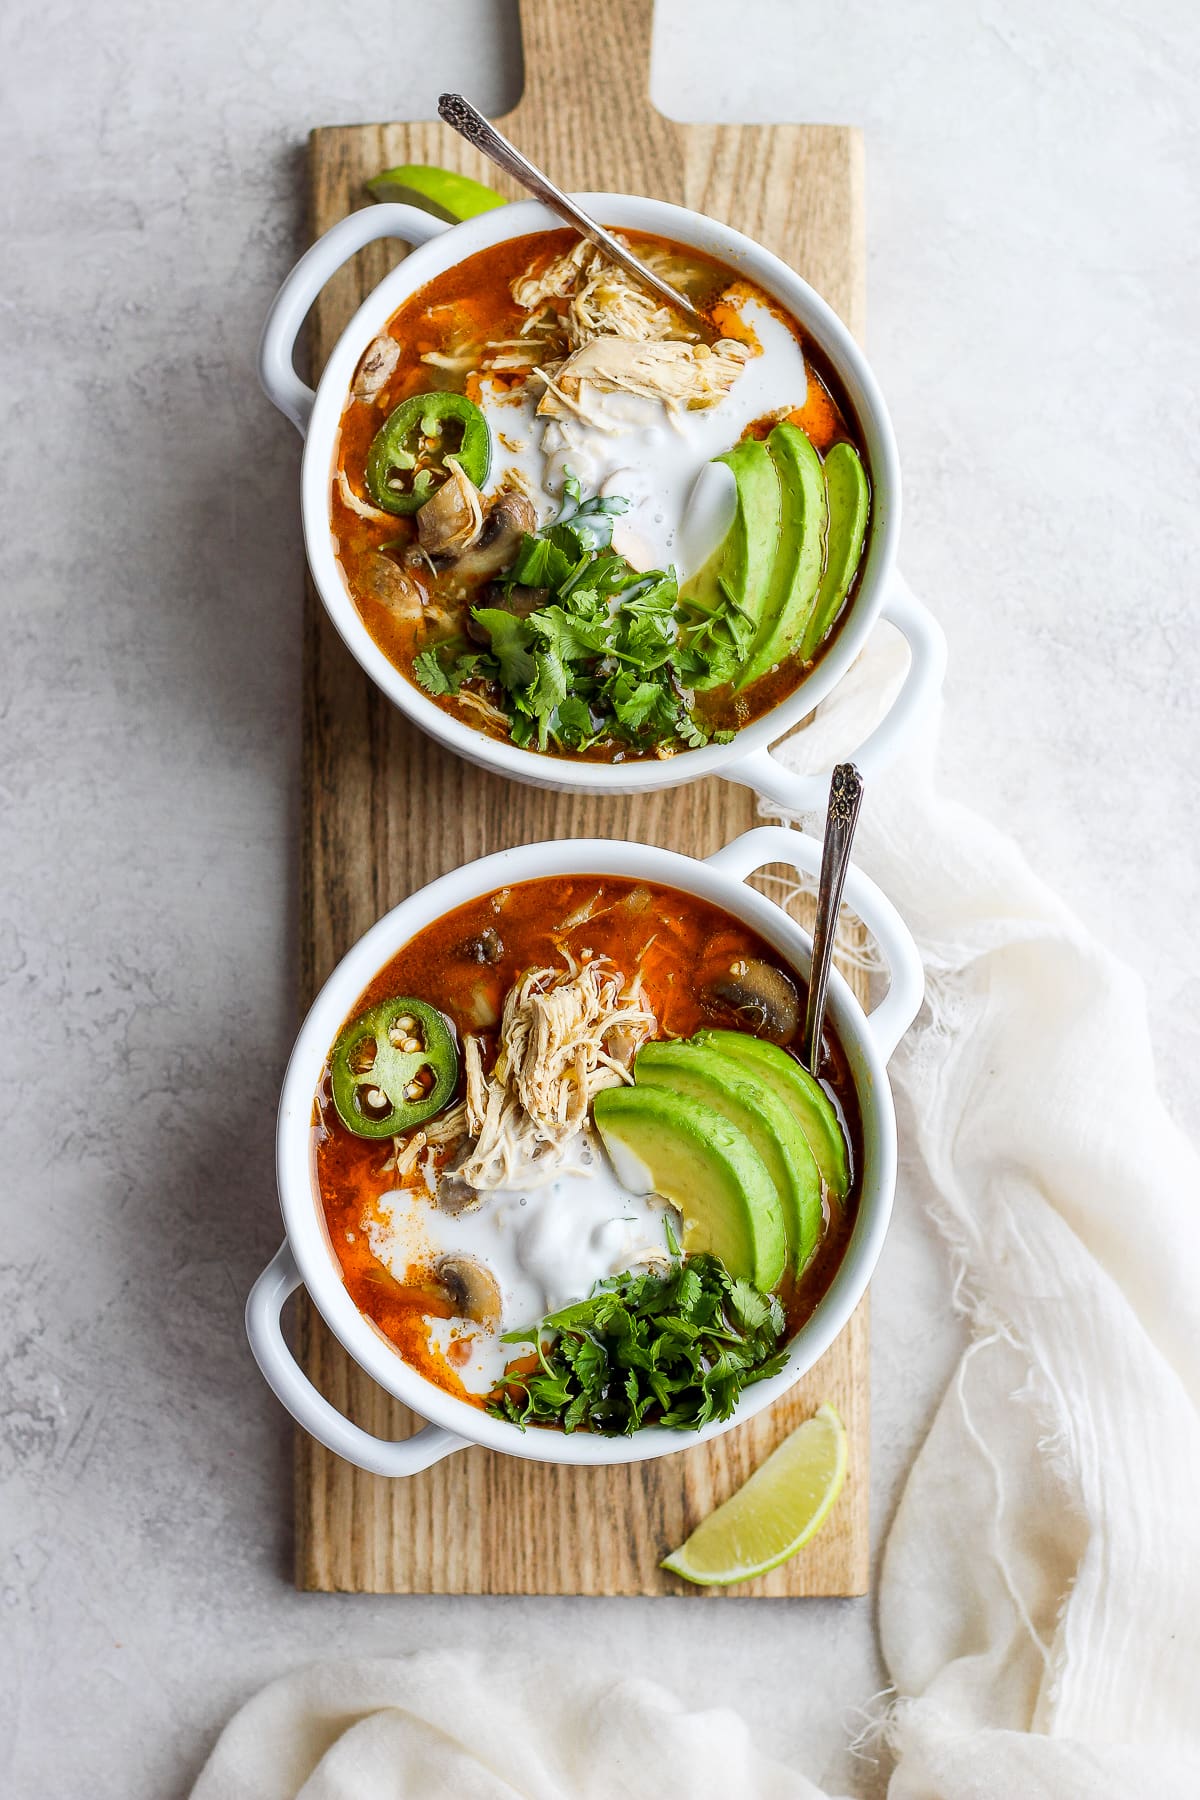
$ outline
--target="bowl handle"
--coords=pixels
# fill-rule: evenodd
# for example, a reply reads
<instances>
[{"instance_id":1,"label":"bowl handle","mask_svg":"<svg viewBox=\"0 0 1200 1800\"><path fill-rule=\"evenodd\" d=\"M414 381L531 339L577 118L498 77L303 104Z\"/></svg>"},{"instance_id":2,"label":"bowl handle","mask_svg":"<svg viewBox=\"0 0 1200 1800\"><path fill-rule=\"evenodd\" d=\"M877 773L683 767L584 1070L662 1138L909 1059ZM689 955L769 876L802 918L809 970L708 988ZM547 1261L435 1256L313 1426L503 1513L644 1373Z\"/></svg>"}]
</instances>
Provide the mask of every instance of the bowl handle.
<instances>
[{"instance_id":1,"label":"bowl handle","mask_svg":"<svg viewBox=\"0 0 1200 1800\"><path fill-rule=\"evenodd\" d=\"M451 228L448 224L410 205L384 204L364 208L339 221L310 247L286 277L269 309L260 343L258 365L260 383L271 401L305 436L315 397L312 389L298 376L294 364L295 344L304 321L321 288L352 254L379 238L397 238L414 247Z\"/></svg>"},{"instance_id":2,"label":"bowl handle","mask_svg":"<svg viewBox=\"0 0 1200 1800\"><path fill-rule=\"evenodd\" d=\"M859 747L842 759L855 762L867 782L888 765L915 723L938 694L944 678L947 652L944 632L928 610L902 582L891 583L879 616L897 627L910 645L910 664L888 712ZM824 811L831 772L807 775L790 770L763 747L718 770L725 779L750 787L767 800L795 813Z\"/></svg>"},{"instance_id":3,"label":"bowl handle","mask_svg":"<svg viewBox=\"0 0 1200 1800\"><path fill-rule=\"evenodd\" d=\"M852 864L847 873L843 900L868 928L885 958L889 980L887 994L867 1018L867 1027L886 1065L922 1004L925 982L923 966L914 939L896 909L874 882ZM822 848L816 839L786 826L764 826L747 832L708 858L708 865L741 881L769 862L782 862L814 878L819 876Z\"/></svg>"},{"instance_id":4,"label":"bowl handle","mask_svg":"<svg viewBox=\"0 0 1200 1800\"><path fill-rule=\"evenodd\" d=\"M286 1241L252 1287L246 1307L246 1328L251 1350L268 1385L297 1422L322 1445L355 1466L378 1475L397 1477L415 1474L469 1442L441 1427L428 1424L407 1439L396 1441L378 1439L345 1418L313 1386L295 1360L282 1333L280 1317L285 1302L303 1282L289 1245Z\"/></svg>"}]
</instances>

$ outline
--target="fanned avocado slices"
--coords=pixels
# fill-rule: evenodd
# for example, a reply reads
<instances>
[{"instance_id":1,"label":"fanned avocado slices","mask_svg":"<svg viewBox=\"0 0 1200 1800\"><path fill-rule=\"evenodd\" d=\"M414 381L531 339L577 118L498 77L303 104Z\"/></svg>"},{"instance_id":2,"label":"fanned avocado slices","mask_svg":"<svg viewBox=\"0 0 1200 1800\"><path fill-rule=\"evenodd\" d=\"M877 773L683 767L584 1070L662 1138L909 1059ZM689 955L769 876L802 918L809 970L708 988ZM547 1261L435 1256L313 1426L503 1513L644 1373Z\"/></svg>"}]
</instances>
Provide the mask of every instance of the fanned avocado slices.
<instances>
[{"instance_id":1,"label":"fanned avocado slices","mask_svg":"<svg viewBox=\"0 0 1200 1800\"><path fill-rule=\"evenodd\" d=\"M821 1237L823 1226L821 1177L807 1139L792 1108L749 1066L713 1047L678 1041L646 1043L635 1057L634 1074L637 1088L664 1088L712 1107L743 1132L763 1159L782 1202L790 1263L798 1273L807 1264Z\"/></svg>"},{"instance_id":2,"label":"fanned avocado slices","mask_svg":"<svg viewBox=\"0 0 1200 1800\"><path fill-rule=\"evenodd\" d=\"M701 689L730 683L742 690L794 654L810 662L845 602L862 556L870 507L869 481L857 450L845 440L834 445L822 459L805 432L789 419L776 424L765 442L750 436L716 459L731 469L736 482L736 512L726 536L700 570L681 588L681 601L692 609L692 631L703 631L705 620L721 620L720 635L709 633L710 672L694 684Z\"/></svg>"},{"instance_id":3,"label":"fanned avocado slices","mask_svg":"<svg viewBox=\"0 0 1200 1800\"><path fill-rule=\"evenodd\" d=\"M735 684L743 688L772 669L795 649L809 623L821 583L828 509L821 459L806 433L786 419L775 426L767 440L767 450L779 476L782 500L780 530L770 591L750 655Z\"/></svg>"},{"instance_id":4,"label":"fanned avocado slices","mask_svg":"<svg viewBox=\"0 0 1200 1800\"><path fill-rule=\"evenodd\" d=\"M744 1133L713 1108L688 1097L659 1088L634 1086L602 1090L593 1101L593 1118L618 1176L631 1191L654 1191L674 1204L683 1215L683 1249L689 1253L707 1252L719 1258L732 1277L748 1280L765 1293L777 1286L787 1262L787 1245L782 1203L764 1161Z\"/></svg>"},{"instance_id":5,"label":"fanned avocado slices","mask_svg":"<svg viewBox=\"0 0 1200 1800\"><path fill-rule=\"evenodd\" d=\"M823 464L828 513L825 565L816 599L799 650L806 661L813 656L843 606L861 559L870 509L870 493L867 475L857 451L846 441L835 444L827 453Z\"/></svg>"},{"instance_id":6,"label":"fanned avocado slices","mask_svg":"<svg viewBox=\"0 0 1200 1800\"><path fill-rule=\"evenodd\" d=\"M781 1097L792 1110L807 1139L826 1187L839 1200L849 1192L850 1178L846 1143L834 1104L818 1081L781 1047L749 1034L727 1029L705 1029L695 1034L691 1042L720 1050L747 1065Z\"/></svg>"},{"instance_id":7,"label":"fanned avocado slices","mask_svg":"<svg viewBox=\"0 0 1200 1800\"><path fill-rule=\"evenodd\" d=\"M764 441L748 437L714 460L730 468L736 483L736 513L727 535L699 571L681 588L681 600L703 616L727 615L732 607L748 635L758 629L769 599L780 537L783 502L778 471ZM739 662L731 655L714 660L710 674L695 685L705 688L723 685L736 677Z\"/></svg>"}]
</instances>

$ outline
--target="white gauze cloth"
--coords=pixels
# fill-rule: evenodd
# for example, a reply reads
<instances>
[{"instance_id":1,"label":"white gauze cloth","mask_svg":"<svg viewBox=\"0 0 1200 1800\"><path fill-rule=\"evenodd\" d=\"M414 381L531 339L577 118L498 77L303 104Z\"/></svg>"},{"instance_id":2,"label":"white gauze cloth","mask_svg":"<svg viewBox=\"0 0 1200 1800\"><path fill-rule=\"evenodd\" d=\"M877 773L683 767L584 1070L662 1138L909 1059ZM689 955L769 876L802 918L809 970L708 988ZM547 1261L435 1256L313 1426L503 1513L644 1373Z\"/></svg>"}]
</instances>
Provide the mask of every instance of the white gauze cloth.
<instances>
[{"instance_id":1,"label":"white gauze cloth","mask_svg":"<svg viewBox=\"0 0 1200 1800\"><path fill-rule=\"evenodd\" d=\"M926 748L871 783L855 853L913 929L929 973L927 1008L892 1062L902 1128L927 1177L903 1203L925 1203L948 1242L955 1304L967 1314L973 1336L912 1471L886 1547L878 1591L882 1650L897 1696L887 1720L892 1800L1198 1800L1200 1775L1200 1165L1157 1098L1141 986L1033 875L1014 844L967 810L934 794ZM821 1792L800 1774L761 1757L732 1713L691 1713L650 1683L574 1674L565 1662L514 1675L472 1655L441 1654L316 1666L271 1684L229 1724L194 1792L193 1800L382 1800L447 1794L461 1799L608 1800L608 1796L816 1800ZM904 668L896 636L883 628L836 696L783 753L799 768L827 768L869 725ZM804 1692L798 1687L793 1737L804 1741Z\"/></svg>"}]
</instances>

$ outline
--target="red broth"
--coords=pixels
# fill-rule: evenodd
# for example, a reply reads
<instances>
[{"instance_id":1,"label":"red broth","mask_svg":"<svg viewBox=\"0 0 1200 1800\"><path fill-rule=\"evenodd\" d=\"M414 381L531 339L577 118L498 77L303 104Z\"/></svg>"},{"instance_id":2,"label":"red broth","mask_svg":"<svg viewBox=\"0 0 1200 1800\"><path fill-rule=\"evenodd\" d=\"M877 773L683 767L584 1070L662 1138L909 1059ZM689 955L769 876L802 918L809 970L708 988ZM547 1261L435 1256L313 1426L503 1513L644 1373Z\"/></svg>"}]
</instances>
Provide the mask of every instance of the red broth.
<instances>
[{"instance_id":1,"label":"red broth","mask_svg":"<svg viewBox=\"0 0 1200 1800\"><path fill-rule=\"evenodd\" d=\"M526 882L467 903L420 932L391 959L356 1002L349 1017L390 996L405 995L430 1002L450 1018L459 1034L480 1033L480 1016L499 1017L505 994L529 967L557 965L564 949L582 961L589 954L606 956L629 978L640 967L646 998L658 1021L658 1037L684 1037L707 1025L742 1026L744 1022L705 995L707 973L725 969L737 957L758 958L789 973L803 996L802 979L757 933L722 909L677 889L608 876L573 875ZM427 1342L426 1315L448 1316L449 1308L422 1284L422 1270L410 1270L408 1284L400 1283L371 1253L368 1235L380 1194L396 1186L396 1176L383 1168L393 1143L357 1137L344 1126L331 1103L327 1071L315 1100L313 1134L315 1169L328 1235L350 1295L365 1315L417 1371L456 1397L481 1407L485 1400L465 1389L449 1359ZM810 1315L832 1281L853 1228L862 1160L860 1112L846 1057L837 1037L827 1030L822 1080L840 1112L850 1151L853 1184L845 1204L831 1209L823 1242L798 1281L787 1279L781 1289L790 1337ZM480 962L478 944L484 932L497 934L500 950L495 962ZM485 1031L485 1068L495 1053L495 1033Z\"/></svg>"}]
</instances>

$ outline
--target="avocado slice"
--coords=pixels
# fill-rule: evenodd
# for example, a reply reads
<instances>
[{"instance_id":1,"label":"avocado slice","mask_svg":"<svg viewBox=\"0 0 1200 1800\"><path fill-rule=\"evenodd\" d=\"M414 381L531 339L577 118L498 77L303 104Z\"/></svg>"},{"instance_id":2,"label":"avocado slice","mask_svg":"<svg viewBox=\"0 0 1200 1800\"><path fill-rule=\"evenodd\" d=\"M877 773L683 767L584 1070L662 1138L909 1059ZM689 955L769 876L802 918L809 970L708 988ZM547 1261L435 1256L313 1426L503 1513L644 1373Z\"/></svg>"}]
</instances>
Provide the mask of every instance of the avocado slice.
<instances>
[{"instance_id":1,"label":"avocado slice","mask_svg":"<svg viewBox=\"0 0 1200 1800\"><path fill-rule=\"evenodd\" d=\"M780 541L782 493L778 471L764 441L747 437L714 460L730 467L737 485L735 518L722 542L695 575L685 582L679 596L703 614L728 612L731 600L746 616L749 625L758 628L771 592L774 568ZM713 687L729 682L737 672L733 663L715 665L710 675L696 686Z\"/></svg>"},{"instance_id":2,"label":"avocado slice","mask_svg":"<svg viewBox=\"0 0 1200 1800\"><path fill-rule=\"evenodd\" d=\"M705 1029L695 1034L691 1042L717 1049L749 1067L788 1104L805 1134L824 1183L834 1197L844 1199L850 1188L849 1161L845 1137L833 1103L818 1081L781 1047L746 1033L728 1029Z\"/></svg>"},{"instance_id":3,"label":"avocado slice","mask_svg":"<svg viewBox=\"0 0 1200 1800\"><path fill-rule=\"evenodd\" d=\"M767 440L767 450L779 476L782 500L779 551L757 638L736 684L741 689L769 671L792 652L808 625L821 583L828 512L825 481L820 457L806 433L786 419L775 426Z\"/></svg>"},{"instance_id":4,"label":"avocado slice","mask_svg":"<svg viewBox=\"0 0 1200 1800\"><path fill-rule=\"evenodd\" d=\"M791 1107L749 1066L712 1047L677 1041L648 1042L637 1054L633 1068L637 1087L660 1087L692 1098L720 1113L745 1134L765 1164L782 1203L791 1264L798 1272L806 1265L820 1239L823 1227L821 1177L809 1143Z\"/></svg>"},{"instance_id":5,"label":"avocado slice","mask_svg":"<svg viewBox=\"0 0 1200 1800\"><path fill-rule=\"evenodd\" d=\"M824 474L828 512L825 565L815 603L801 642L801 657L811 659L834 622L845 601L862 556L870 506L870 491L867 476L858 451L844 440L834 445L824 457Z\"/></svg>"},{"instance_id":6,"label":"avocado slice","mask_svg":"<svg viewBox=\"0 0 1200 1800\"><path fill-rule=\"evenodd\" d=\"M788 1260L782 1203L762 1159L745 1135L720 1113L696 1100L657 1087L621 1087L602 1090L593 1101L593 1118L618 1175L630 1189L638 1187L641 1172L652 1190L678 1207L684 1219L683 1250L709 1253L721 1259L732 1277L746 1279L765 1292L775 1288Z\"/></svg>"}]
</instances>

